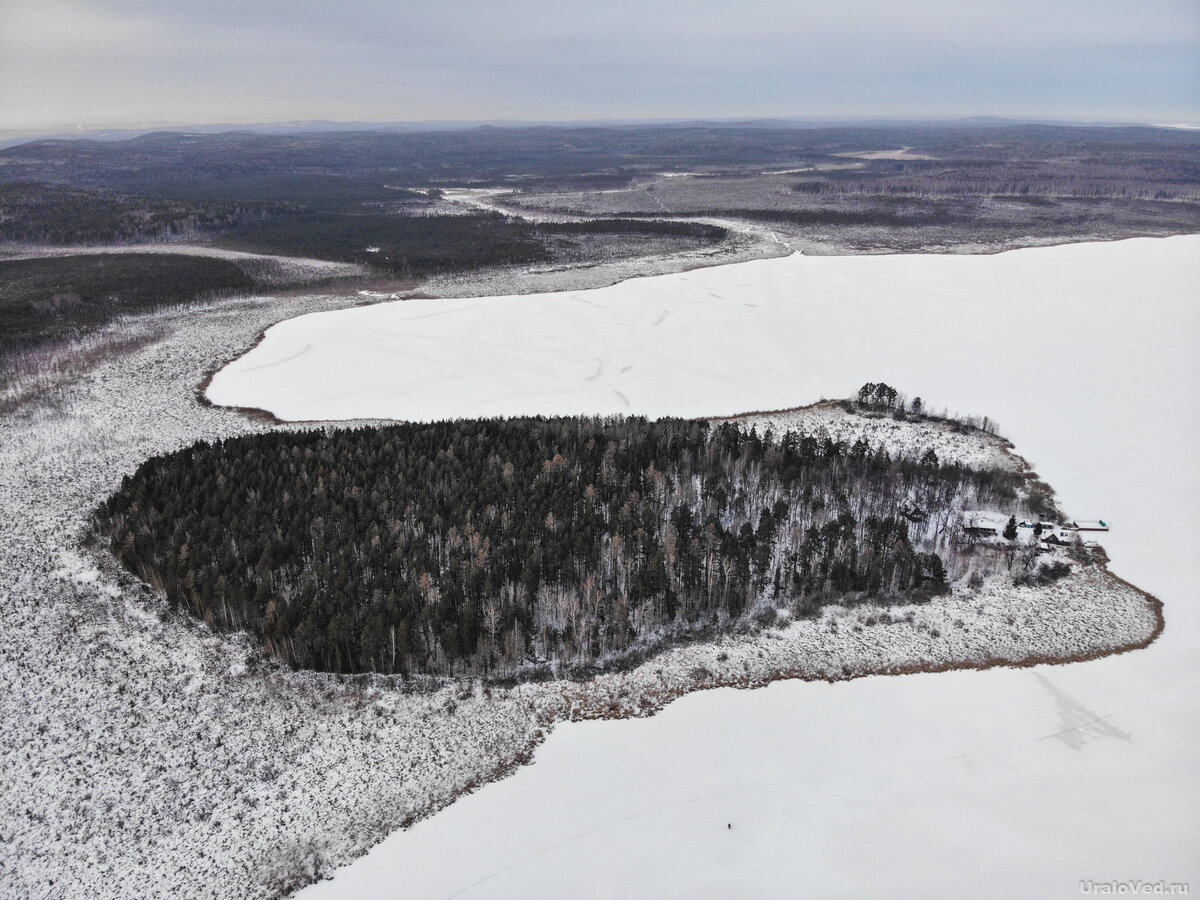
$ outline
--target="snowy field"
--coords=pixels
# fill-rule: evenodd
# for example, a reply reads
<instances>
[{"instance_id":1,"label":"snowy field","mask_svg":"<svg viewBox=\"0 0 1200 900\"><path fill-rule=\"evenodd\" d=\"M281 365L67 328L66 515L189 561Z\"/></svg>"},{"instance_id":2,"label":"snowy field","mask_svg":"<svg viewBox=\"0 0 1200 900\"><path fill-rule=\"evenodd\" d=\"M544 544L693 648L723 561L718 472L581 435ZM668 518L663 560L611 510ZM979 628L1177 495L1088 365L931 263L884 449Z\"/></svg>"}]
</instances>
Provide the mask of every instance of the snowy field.
<instances>
[{"instance_id":1,"label":"snowy field","mask_svg":"<svg viewBox=\"0 0 1200 900\"><path fill-rule=\"evenodd\" d=\"M991 415L1050 485L1069 514L1112 521L1104 540L1115 572L1164 600L1167 631L1149 649L1081 664L865 679L835 684L780 682L758 691L713 690L685 696L651 719L561 724L536 754L536 763L392 837L361 861L302 893L305 897L677 896L682 897L1074 897L1083 881L1200 882L1200 616L1200 483L1193 466L1200 426L1200 237L1027 249L988 257L932 256L778 259L636 281L589 293L431 304L414 302L314 316L276 326L261 346L214 380L211 398L304 418L343 414L429 418L452 415L601 412L695 415L788 407L879 379L959 411Z\"/></svg>"}]
</instances>

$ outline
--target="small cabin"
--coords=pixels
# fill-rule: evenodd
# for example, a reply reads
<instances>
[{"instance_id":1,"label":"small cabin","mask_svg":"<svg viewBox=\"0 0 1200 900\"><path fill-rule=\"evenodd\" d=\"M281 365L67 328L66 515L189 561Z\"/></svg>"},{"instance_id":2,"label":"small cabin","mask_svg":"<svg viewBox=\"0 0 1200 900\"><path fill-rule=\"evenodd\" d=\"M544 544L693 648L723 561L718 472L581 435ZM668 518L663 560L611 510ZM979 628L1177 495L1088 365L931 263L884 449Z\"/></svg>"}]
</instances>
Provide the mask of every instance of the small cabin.
<instances>
[{"instance_id":1,"label":"small cabin","mask_svg":"<svg viewBox=\"0 0 1200 900\"><path fill-rule=\"evenodd\" d=\"M997 513L985 511L965 512L964 517L964 532L969 535L980 536L998 536L1006 525L1008 518Z\"/></svg>"},{"instance_id":2,"label":"small cabin","mask_svg":"<svg viewBox=\"0 0 1200 900\"><path fill-rule=\"evenodd\" d=\"M994 525L984 522L975 522L966 525L964 529L967 534L982 536L994 536L998 533L997 529Z\"/></svg>"}]
</instances>

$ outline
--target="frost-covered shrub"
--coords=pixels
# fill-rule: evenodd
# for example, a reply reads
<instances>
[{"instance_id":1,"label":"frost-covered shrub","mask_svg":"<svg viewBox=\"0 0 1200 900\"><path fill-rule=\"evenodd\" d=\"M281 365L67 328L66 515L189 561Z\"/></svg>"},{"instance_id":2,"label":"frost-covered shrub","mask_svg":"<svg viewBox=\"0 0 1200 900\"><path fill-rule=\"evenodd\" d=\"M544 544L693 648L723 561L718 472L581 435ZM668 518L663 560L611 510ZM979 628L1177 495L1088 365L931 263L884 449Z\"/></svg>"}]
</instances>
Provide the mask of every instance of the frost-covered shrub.
<instances>
[{"instance_id":1,"label":"frost-covered shrub","mask_svg":"<svg viewBox=\"0 0 1200 900\"><path fill-rule=\"evenodd\" d=\"M778 619L778 612L773 606L767 605L759 608L753 613L752 618L753 623L758 626L764 628L774 625Z\"/></svg>"},{"instance_id":2,"label":"frost-covered shrub","mask_svg":"<svg viewBox=\"0 0 1200 900\"><path fill-rule=\"evenodd\" d=\"M1014 586L1046 586L1070 574L1073 569L1070 564L1062 560L1056 560L1049 563L1043 563L1034 571L1023 573L1013 579Z\"/></svg>"}]
</instances>

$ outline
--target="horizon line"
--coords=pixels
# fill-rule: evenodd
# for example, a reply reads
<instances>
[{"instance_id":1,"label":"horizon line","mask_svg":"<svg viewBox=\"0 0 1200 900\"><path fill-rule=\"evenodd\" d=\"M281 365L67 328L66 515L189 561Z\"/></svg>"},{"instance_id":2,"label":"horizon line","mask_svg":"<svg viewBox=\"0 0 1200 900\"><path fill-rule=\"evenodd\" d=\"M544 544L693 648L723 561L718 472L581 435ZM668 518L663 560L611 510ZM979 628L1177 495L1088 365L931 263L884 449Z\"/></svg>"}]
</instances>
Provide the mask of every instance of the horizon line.
<instances>
[{"instance_id":1,"label":"horizon line","mask_svg":"<svg viewBox=\"0 0 1200 900\"><path fill-rule=\"evenodd\" d=\"M977 123L1020 124L1043 124L1089 127L1140 127L1200 130L1200 123L1134 120L1122 117L962 114L844 114L824 115L646 117L603 117L572 119L524 119L518 118L389 120L287 119L238 122L222 121L181 121L163 120L111 123L84 123L0 128L0 140L49 138L70 139L110 133L125 133L135 136L161 131L194 131L212 134L264 129L302 132L306 127L324 131L405 129L431 131L445 129L457 130L473 128L596 127L698 125L832 125L874 124L879 125Z\"/></svg>"}]
</instances>

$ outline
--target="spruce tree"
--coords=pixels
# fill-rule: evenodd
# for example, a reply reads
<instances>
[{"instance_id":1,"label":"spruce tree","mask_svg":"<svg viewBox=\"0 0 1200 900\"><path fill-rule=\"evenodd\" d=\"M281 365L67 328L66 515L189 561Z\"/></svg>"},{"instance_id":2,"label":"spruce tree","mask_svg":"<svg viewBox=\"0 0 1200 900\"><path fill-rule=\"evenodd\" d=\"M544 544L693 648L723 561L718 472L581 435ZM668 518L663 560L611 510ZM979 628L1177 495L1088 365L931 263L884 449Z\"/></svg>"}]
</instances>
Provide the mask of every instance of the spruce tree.
<instances>
[{"instance_id":1,"label":"spruce tree","mask_svg":"<svg viewBox=\"0 0 1200 900\"><path fill-rule=\"evenodd\" d=\"M1016 519L1015 516L1011 516L1003 531L1003 537L1010 541L1014 541L1017 537L1018 532Z\"/></svg>"}]
</instances>

